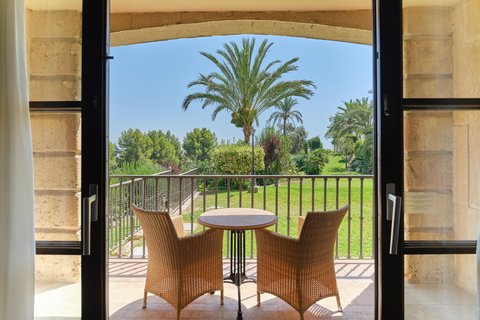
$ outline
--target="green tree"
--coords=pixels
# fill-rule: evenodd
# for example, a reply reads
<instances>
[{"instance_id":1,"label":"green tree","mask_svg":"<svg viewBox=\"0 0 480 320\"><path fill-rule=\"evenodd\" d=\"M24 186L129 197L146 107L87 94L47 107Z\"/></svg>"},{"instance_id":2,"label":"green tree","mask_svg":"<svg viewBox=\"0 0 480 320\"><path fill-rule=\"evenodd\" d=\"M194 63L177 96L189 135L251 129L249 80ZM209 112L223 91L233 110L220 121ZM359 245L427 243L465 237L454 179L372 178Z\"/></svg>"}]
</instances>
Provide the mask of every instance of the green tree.
<instances>
[{"instance_id":1,"label":"green tree","mask_svg":"<svg viewBox=\"0 0 480 320\"><path fill-rule=\"evenodd\" d=\"M337 107L340 111L330 118L330 124L325 135L326 138L330 138L334 140L339 137L349 135L354 135L358 138L363 138L364 136L373 132L373 102L367 98L349 100L348 102L343 102L344 106L340 107Z\"/></svg>"},{"instance_id":2,"label":"green tree","mask_svg":"<svg viewBox=\"0 0 480 320\"><path fill-rule=\"evenodd\" d=\"M121 165L127 163L135 166L138 163L149 158L151 151L151 144L148 138L138 129L129 129L122 132L120 137L118 140L118 159Z\"/></svg>"},{"instance_id":3,"label":"green tree","mask_svg":"<svg viewBox=\"0 0 480 320\"><path fill-rule=\"evenodd\" d=\"M370 142L373 151L373 101L368 98L364 98L343 102L344 106L338 107L339 111L334 116L330 117L330 124L324 137L332 139L333 149L345 159L345 169L347 169L349 162L355 162L355 143L358 141L365 141L368 145ZM362 163L372 163L371 171L373 169L373 160Z\"/></svg>"},{"instance_id":4,"label":"green tree","mask_svg":"<svg viewBox=\"0 0 480 320\"><path fill-rule=\"evenodd\" d=\"M114 172L117 167L117 148L116 144L110 141L109 142L109 170L110 172Z\"/></svg>"},{"instance_id":5,"label":"green tree","mask_svg":"<svg viewBox=\"0 0 480 320\"><path fill-rule=\"evenodd\" d=\"M181 143L177 136L173 135L169 130L165 133L165 136L173 146L175 150L176 156L179 160L179 161L181 165L184 160L184 151L183 151Z\"/></svg>"},{"instance_id":6,"label":"green tree","mask_svg":"<svg viewBox=\"0 0 480 320\"><path fill-rule=\"evenodd\" d=\"M307 139L308 133L303 126L299 126L295 127L291 124L287 124L287 136L289 139L291 143L291 151L290 149L291 154L297 154L301 152L305 152L304 153L308 152L308 148Z\"/></svg>"},{"instance_id":7,"label":"green tree","mask_svg":"<svg viewBox=\"0 0 480 320\"><path fill-rule=\"evenodd\" d=\"M198 129L200 128L194 128L194 130L187 133L183 141L183 147L186 156L195 161L209 161L211 152L213 148L217 146L217 139L214 133L206 128Z\"/></svg>"},{"instance_id":8,"label":"green tree","mask_svg":"<svg viewBox=\"0 0 480 320\"><path fill-rule=\"evenodd\" d=\"M295 168L291 156L289 152L290 148L290 141L285 137L278 134L273 127L268 127L263 130L262 131L259 142L263 149L265 154L264 158L265 172L267 174L278 174L291 173Z\"/></svg>"},{"instance_id":9,"label":"green tree","mask_svg":"<svg viewBox=\"0 0 480 320\"><path fill-rule=\"evenodd\" d=\"M317 136L315 137L313 137L307 141L309 150L311 151L319 149L323 149L323 145L319 137Z\"/></svg>"},{"instance_id":10,"label":"green tree","mask_svg":"<svg viewBox=\"0 0 480 320\"><path fill-rule=\"evenodd\" d=\"M287 136L287 124L292 123L292 124L296 121L301 124L303 124L302 115L299 111L293 109L294 106L298 104L297 100L291 97L287 97L279 102L275 107L277 110L273 112L270 116L267 121L267 125L271 124L275 125L277 123L281 123L283 131L283 136Z\"/></svg>"},{"instance_id":11,"label":"green tree","mask_svg":"<svg viewBox=\"0 0 480 320\"><path fill-rule=\"evenodd\" d=\"M348 164L350 160L354 154L355 150L355 145L356 137L352 135L345 135L347 136L342 136L335 139L333 143L334 149L335 152L340 155L344 159L345 165L345 170L349 169L348 168Z\"/></svg>"},{"instance_id":12,"label":"green tree","mask_svg":"<svg viewBox=\"0 0 480 320\"><path fill-rule=\"evenodd\" d=\"M146 135L149 140L150 150L151 148L150 158L153 162L166 167L171 167L172 165L179 166L179 158L177 157L175 147L161 130L157 131L153 130L147 133Z\"/></svg>"},{"instance_id":13,"label":"green tree","mask_svg":"<svg viewBox=\"0 0 480 320\"><path fill-rule=\"evenodd\" d=\"M326 151L326 150L319 148L321 149L316 149L310 152L306 157L305 161L304 168L303 168L306 174L313 175L317 175L321 173L324 167L328 162L328 155Z\"/></svg>"},{"instance_id":14,"label":"green tree","mask_svg":"<svg viewBox=\"0 0 480 320\"><path fill-rule=\"evenodd\" d=\"M359 140L355 143L355 153L354 151L355 158L352 163L351 169L356 172L364 174L369 174L373 173L374 163L373 135L370 134L365 137L365 139Z\"/></svg>"},{"instance_id":15,"label":"green tree","mask_svg":"<svg viewBox=\"0 0 480 320\"><path fill-rule=\"evenodd\" d=\"M311 88L315 88L314 82L307 80L282 80L282 76L298 69L295 63L299 60L298 56L282 64L278 59L266 64L265 59L273 43L268 43L267 39L263 41L254 56L255 44L255 39L243 38L241 48L233 41L224 45L222 49L216 52L219 58L212 54L204 52L200 53L214 64L219 70L206 75L200 74L198 78L188 84L188 88L198 86L202 87L203 91L190 94L184 99L182 107L186 111L192 102L199 100L202 104L202 109L210 105L215 107L211 117L213 121L221 111L229 112L231 116L231 123L243 130L245 144L249 144L252 127L254 123L258 126L258 118L266 110L277 105L284 99L290 97L299 97L309 99L313 94Z\"/></svg>"}]
</instances>

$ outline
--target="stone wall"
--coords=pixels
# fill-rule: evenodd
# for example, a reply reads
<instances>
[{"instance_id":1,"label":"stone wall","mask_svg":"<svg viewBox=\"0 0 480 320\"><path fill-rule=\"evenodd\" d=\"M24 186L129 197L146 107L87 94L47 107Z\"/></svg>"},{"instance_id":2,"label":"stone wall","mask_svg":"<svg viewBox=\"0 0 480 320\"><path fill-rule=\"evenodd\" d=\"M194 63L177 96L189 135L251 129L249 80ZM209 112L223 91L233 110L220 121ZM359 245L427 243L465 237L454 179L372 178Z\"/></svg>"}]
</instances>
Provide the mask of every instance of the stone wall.
<instances>
[{"instance_id":1,"label":"stone wall","mask_svg":"<svg viewBox=\"0 0 480 320\"><path fill-rule=\"evenodd\" d=\"M455 112L454 118L455 128L455 200L455 212L456 220L454 234L456 239L464 239L475 240L477 236L478 217L480 212L480 111ZM455 58L453 62L453 92L455 98L480 98L480 2L476 0L462 0L455 8L453 15L453 54ZM460 255L455 257L455 279L457 284L473 294L477 294L476 278L477 274L476 257L472 255Z\"/></svg>"},{"instance_id":2,"label":"stone wall","mask_svg":"<svg viewBox=\"0 0 480 320\"><path fill-rule=\"evenodd\" d=\"M36 240L51 240L80 241L80 201L81 155L81 118L79 112L31 112L31 119L34 161L35 197L35 218ZM27 42L30 101L80 101L81 87L81 13L73 11L35 11L27 10ZM38 255L36 259L36 281L57 281L73 282L78 281L80 274L80 260L78 256L58 256Z\"/></svg>"},{"instance_id":3,"label":"stone wall","mask_svg":"<svg viewBox=\"0 0 480 320\"><path fill-rule=\"evenodd\" d=\"M480 138L480 111L410 111L405 114L404 121L406 214L405 219L406 239L415 240L474 240L477 236L478 215L480 207L480 152L478 145ZM413 7L404 9L404 97L409 98L480 98L480 78L476 70L480 70L480 5L478 1L464 0L452 7ZM406 280L411 283L453 283L476 295L476 260L474 255L439 255L437 256L405 256ZM425 208L423 213L408 205L414 192L428 192L434 201L433 205Z\"/></svg>"}]
</instances>

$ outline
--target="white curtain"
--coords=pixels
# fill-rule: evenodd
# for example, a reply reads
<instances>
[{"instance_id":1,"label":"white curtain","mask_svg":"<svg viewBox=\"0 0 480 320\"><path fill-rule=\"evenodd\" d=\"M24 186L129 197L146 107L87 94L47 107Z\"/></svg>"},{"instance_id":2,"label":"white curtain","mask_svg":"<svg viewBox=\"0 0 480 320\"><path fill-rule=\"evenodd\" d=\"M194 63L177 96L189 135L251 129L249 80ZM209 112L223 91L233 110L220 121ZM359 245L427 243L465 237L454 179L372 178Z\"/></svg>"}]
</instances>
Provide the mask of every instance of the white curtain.
<instances>
[{"instance_id":1,"label":"white curtain","mask_svg":"<svg viewBox=\"0 0 480 320\"><path fill-rule=\"evenodd\" d=\"M35 259L34 226L33 160L28 100L27 68L26 63L25 10L24 0L0 0L0 320L26 320L33 319L34 313L34 263Z\"/></svg>"}]
</instances>

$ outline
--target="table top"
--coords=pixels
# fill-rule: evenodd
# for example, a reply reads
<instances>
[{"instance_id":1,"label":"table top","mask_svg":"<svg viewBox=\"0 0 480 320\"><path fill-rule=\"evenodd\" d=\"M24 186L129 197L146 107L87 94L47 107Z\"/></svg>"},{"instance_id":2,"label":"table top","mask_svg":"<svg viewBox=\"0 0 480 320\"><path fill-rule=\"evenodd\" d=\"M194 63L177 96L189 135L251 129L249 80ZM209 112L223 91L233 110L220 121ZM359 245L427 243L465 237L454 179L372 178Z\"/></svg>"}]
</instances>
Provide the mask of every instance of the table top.
<instances>
[{"instance_id":1,"label":"table top","mask_svg":"<svg viewBox=\"0 0 480 320\"><path fill-rule=\"evenodd\" d=\"M272 225L277 222L277 217L272 213L268 211L258 209L246 208L225 208L221 209L217 209L205 212L200 215L198 219L198 223L204 226L220 229L229 230L247 230L264 228Z\"/></svg>"}]
</instances>

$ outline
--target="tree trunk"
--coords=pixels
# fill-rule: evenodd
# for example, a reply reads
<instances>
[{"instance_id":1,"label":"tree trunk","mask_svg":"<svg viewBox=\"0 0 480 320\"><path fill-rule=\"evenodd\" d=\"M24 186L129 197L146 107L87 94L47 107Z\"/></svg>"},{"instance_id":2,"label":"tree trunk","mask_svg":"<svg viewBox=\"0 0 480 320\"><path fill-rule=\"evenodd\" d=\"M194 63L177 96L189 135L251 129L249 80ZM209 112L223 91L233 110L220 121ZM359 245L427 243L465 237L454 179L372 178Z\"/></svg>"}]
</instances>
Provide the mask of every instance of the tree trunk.
<instances>
[{"instance_id":1,"label":"tree trunk","mask_svg":"<svg viewBox=\"0 0 480 320\"><path fill-rule=\"evenodd\" d=\"M283 134L285 138L286 136L286 119L283 119L283 123L284 121L283 126Z\"/></svg>"},{"instance_id":2,"label":"tree trunk","mask_svg":"<svg viewBox=\"0 0 480 320\"><path fill-rule=\"evenodd\" d=\"M250 135L251 127L250 125L246 125L243 127L244 139L245 144L250 144Z\"/></svg>"},{"instance_id":3,"label":"tree trunk","mask_svg":"<svg viewBox=\"0 0 480 320\"><path fill-rule=\"evenodd\" d=\"M348 167L348 156L345 156L345 171L347 171Z\"/></svg>"}]
</instances>

